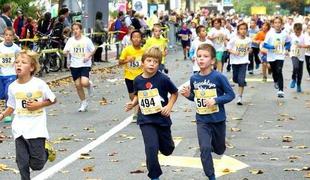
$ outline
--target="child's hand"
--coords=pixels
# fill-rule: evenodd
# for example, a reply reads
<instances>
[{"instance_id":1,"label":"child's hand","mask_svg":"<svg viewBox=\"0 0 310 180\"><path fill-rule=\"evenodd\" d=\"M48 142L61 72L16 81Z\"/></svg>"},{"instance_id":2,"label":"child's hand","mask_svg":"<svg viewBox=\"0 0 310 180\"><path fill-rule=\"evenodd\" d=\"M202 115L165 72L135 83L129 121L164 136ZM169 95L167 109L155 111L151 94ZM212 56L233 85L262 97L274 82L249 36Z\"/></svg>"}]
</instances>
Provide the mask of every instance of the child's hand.
<instances>
[{"instance_id":1,"label":"child's hand","mask_svg":"<svg viewBox=\"0 0 310 180\"><path fill-rule=\"evenodd\" d=\"M164 116L169 117L171 112L172 107L171 107L167 105L168 106L163 107L161 111L161 114Z\"/></svg>"},{"instance_id":2,"label":"child's hand","mask_svg":"<svg viewBox=\"0 0 310 180\"><path fill-rule=\"evenodd\" d=\"M206 104L209 108L210 107L216 104L216 102L214 98L210 98L212 99L208 99L206 100Z\"/></svg>"},{"instance_id":3,"label":"child's hand","mask_svg":"<svg viewBox=\"0 0 310 180\"><path fill-rule=\"evenodd\" d=\"M180 95L183 95L185 97L189 97L190 95L190 86L183 86L183 87L180 93L182 94Z\"/></svg>"},{"instance_id":4,"label":"child's hand","mask_svg":"<svg viewBox=\"0 0 310 180\"><path fill-rule=\"evenodd\" d=\"M39 109L43 107L41 107L41 102L36 101L32 100L28 100L26 104L26 108L30 111L34 111Z\"/></svg>"},{"instance_id":5,"label":"child's hand","mask_svg":"<svg viewBox=\"0 0 310 180\"><path fill-rule=\"evenodd\" d=\"M130 102L126 103L125 108L126 113L127 112L134 108L134 103L133 102Z\"/></svg>"},{"instance_id":6,"label":"child's hand","mask_svg":"<svg viewBox=\"0 0 310 180\"><path fill-rule=\"evenodd\" d=\"M131 62L135 60L135 58L131 56L128 56L126 59L127 62Z\"/></svg>"}]
</instances>

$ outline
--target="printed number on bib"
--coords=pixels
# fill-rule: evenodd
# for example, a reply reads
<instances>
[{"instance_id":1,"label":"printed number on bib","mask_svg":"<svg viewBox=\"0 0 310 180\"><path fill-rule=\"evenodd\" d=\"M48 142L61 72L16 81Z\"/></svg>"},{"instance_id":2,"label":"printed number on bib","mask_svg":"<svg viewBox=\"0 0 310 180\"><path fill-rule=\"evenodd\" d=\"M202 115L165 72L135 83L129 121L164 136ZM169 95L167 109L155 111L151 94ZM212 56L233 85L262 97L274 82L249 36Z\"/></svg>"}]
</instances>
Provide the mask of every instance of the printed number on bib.
<instances>
[{"instance_id":1,"label":"printed number on bib","mask_svg":"<svg viewBox=\"0 0 310 180\"><path fill-rule=\"evenodd\" d=\"M181 39L184 41L188 41L189 37L188 35L183 34L182 36L181 34Z\"/></svg>"},{"instance_id":2,"label":"printed number on bib","mask_svg":"<svg viewBox=\"0 0 310 180\"><path fill-rule=\"evenodd\" d=\"M80 58L84 58L85 56L85 51L84 46L80 45L77 45L73 47L73 56Z\"/></svg>"},{"instance_id":3,"label":"printed number on bib","mask_svg":"<svg viewBox=\"0 0 310 180\"><path fill-rule=\"evenodd\" d=\"M279 54L284 54L285 52L284 46L282 42L281 41L277 41L274 43L275 45L274 53Z\"/></svg>"},{"instance_id":4,"label":"printed number on bib","mask_svg":"<svg viewBox=\"0 0 310 180\"><path fill-rule=\"evenodd\" d=\"M237 51L239 56L245 56L247 53L248 52L247 49L246 45L237 45L236 50Z\"/></svg>"},{"instance_id":5,"label":"printed number on bib","mask_svg":"<svg viewBox=\"0 0 310 180\"><path fill-rule=\"evenodd\" d=\"M138 94L139 106L141 110L142 114L146 115L153 114L160 112L162 108L161 99L157 88L155 89L154 89L138 91Z\"/></svg>"},{"instance_id":6,"label":"printed number on bib","mask_svg":"<svg viewBox=\"0 0 310 180\"><path fill-rule=\"evenodd\" d=\"M128 62L128 66L133 69L137 69L140 68L141 62L141 57L136 57L136 59L134 61Z\"/></svg>"},{"instance_id":7,"label":"printed number on bib","mask_svg":"<svg viewBox=\"0 0 310 180\"><path fill-rule=\"evenodd\" d=\"M210 107L207 106L206 103L207 100L212 98L216 98L217 96L217 94L216 89L209 89L205 90L194 90L195 98L194 98L196 105L196 111L197 113L202 115L207 114L212 114L220 111L218 105L214 105Z\"/></svg>"},{"instance_id":8,"label":"printed number on bib","mask_svg":"<svg viewBox=\"0 0 310 180\"><path fill-rule=\"evenodd\" d=\"M15 54L2 54L1 56L0 63L0 67L12 67L15 60Z\"/></svg>"},{"instance_id":9,"label":"printed number on bib","mask_svg":"<svg viewBox=\"0 0 310 180\"><path fill-rule=\"evenodd\" d=\"M40 101L43 97L43 95L41 91L36 91L34 92L26 92L28 93L22 92L18 92L15 94L16 102L16 113L17 115L26 116L39 116L43 114L43 109L39 109L34 111L31 111L26 108L27 102L32 101Z\"/></svg>"},{"instance_id":10,"label":"printed number on bib","mask_svg":"<svg viewBox=\"0 0 310 180\"><path fill-rule=\"evenodd\" d=\"M291 56L299 57L301 54L301 49L296 46L293 46L291 52Z\"/></svg>"}]
</instances>

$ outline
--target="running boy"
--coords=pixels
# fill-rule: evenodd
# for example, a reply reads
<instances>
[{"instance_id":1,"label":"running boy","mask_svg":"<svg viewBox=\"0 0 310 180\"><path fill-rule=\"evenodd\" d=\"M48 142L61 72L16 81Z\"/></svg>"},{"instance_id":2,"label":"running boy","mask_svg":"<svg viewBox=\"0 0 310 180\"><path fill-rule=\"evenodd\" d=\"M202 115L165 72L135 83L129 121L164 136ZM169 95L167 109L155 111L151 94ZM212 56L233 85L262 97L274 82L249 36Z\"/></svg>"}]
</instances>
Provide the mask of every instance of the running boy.
<instances>
[{"instance_id":1,"label":"running boy","mask_svg":"<svg viewBox=\"0 0 310 180\"><path fill-rule=\"evenodd\" d=\"M230 63L232 64L233 74L233 81L239 85L238 91L237 104L239 105L243 105L242 101L243 91L244 93L244 88L246 85L246 80L245 82L247 67L250 62L248 56L249 58L249 54L251 46L251 40L247 35L248 27L246 23L242 23L237 26L237 36L234 36L229 42L227 46L228 51L229 49L230 55Z\"/></svg>"},{"instance_id":2,"label":"running boy","mask_svg":"<svg viewBox=\"0 0 310 180\"><path fill-rule=\"evenodd\" d=\"M277 96L280 98L284 98L284 94L283 89L284 89L283 82L283 75L282 70L284 62L285 57L290 47L290 39L286 32L283 29L282 31L283 21L281 17L275 17L273 21L274 30L270 30L266 35L266 37L264 41L263 48L264 48L268 49L267 56L267 60L270 64L272 72L272 75L274 83L274 88L278 89Z\"/></svg>"},{"instance_id":3,"label":"running boy","mask_svg":"<svg viewBox=\"0 0 310 180\"><path fill-rule=\"evenodd\" d=\"M183 23L182 27L178 33L179 38L180 36L181 42L183 49L184 60L186 60L187 59L188 51L189 53L190 43L192 32L187 27L186 23Z\"/></svg>"},{"instance_id":4,"label":"running boy","mask_svg":"<svg viewBox=\"0 0 310 180\"><path fill-rule=\"evenodd\" d=\"M198 47L197 54L197 61L200 68L200 72L193 75L190 79L190 86L183 87L181 93L183 96L196 103L196 111L197 131L199 144L201 153L200 155L205 175L208 176L209 180L215 180L214 167L211 153L212 151L219 155L223 154L226 148L225 144L226 128L226 117L224 105L234 99L235 95L226 77L217 71L213 70L213 66L215 62L216 52L213 46L206 44L202 44Z\"/></svg>"},{"instance_id":5,"label":"running boy","mask_svg":"<svg viewBox=\"0 0 310 180\"><path fill-rule=\"evenodd\" d=\"M12 125L12 130L15 141L16 153L16 162L19 169L22 180L30 180L30 168L33 170L41 170L44 166L47 160L53 161L55 158L55 153L50 146L45 142L49 137L46 125L46 114L45 107L49 106L56 103L56 97L45 82L33 76L39 70L39 66L36 53L28 51L22 51L17 57L15 64L15 70L18 78L9 86L7 106L6 110L0 114L0 120L13 113L14 112L15 116Z\"/></svg>"},{"instance_id":6,"label":"running boy","mask_svg":"<svg viewBox=\"0 0 310 180\"><path fill-rule=\"evenodd\" d=\"M134 79L134 83L135 95L132 101L126 104L126 111L130 110L138 104L140 108L138 115L137 123L140 127L144 141L148 173L148 177L154 180L159 180L159 177L162 173L158 159L158 151L167 156L171 154L175 148L171 133L171 125L172 123L170 117L171 110L177 99L178 94L178 90L171 80L165 75L158 70L160 64L162 59L162 51L157 47L152 47L143 54L142 59L142 63L143 73ZM168 93L172 94L168 100Z\"/></svg>"},{"instance_id":7,"label":"running boy","mask_svg":"<svg viewBox=\"0 0 310 180\"><path fill-rule=\"evenodd\" d=\"M199 45L204 43L213 45L213 44L210 40L206 38L207 35L205 26L201 25L200 25L196 28L196 32L198 36L198 38L197 38L192 42L189 53L189 56L193 63L193 73L195 73L199 71L200 69L197 63L196 59L196 55L197 49Z\"/></svg>"},{"instance_id":8,"label":"running boy","mask_svg":"<svg viewBox=\"0 0 310 180\"><path fill-rule=\"evenodd\" d=\"M154 46L158 46L162 52L163 54L162 62L160 65L159 69L162 73L163 70L166 74L168 73L168 69L165 68L165 57L166 57L168 53L167 46L168 46L167 44L168 40L165 38L161 36L162 32L161 25L159 24L154 24L152 31L154 36L148 39L147 39L145 44L143 47L144 50L146 50Z\"/></svg>"},{"instance_id":9,"label":"running boy","mask_svg":"<svg viewBox=\"0 0 310 180\"><path fill-rule=\"evenodd\" d=\"M301 86L303 71L303 64L305 57L305 53L304 48L308 46L305 45L305 38L303 33L302 32L302 24L300 23L295 23L293 27L294 33L291 34L291 43L290 56L292 61L293 67L292 80L290 84L290 88L295 88L295 87L297 83L297 92L299 93L302 91Z\"/></svg>"},{"instance_id":10,"label":"running boy","mask_svg":"<svg viewBox=\"0 0 310 180\"><path fill-rule=\"evenodd\" d=\"M81 105L77 112L83 112L87 111L88 103L83 89L87 87L89 96L93 95L94 91L92 83L89 79L89 71L90 73L92 63L91 58L95 51L95 47L90 39L82 34L82 24L77 22L72 24L71 28L74 35L73 37L69 38L65 46L64 50L64 54L70 57L67 58L68 62L68 67L70 67L72 77L76 87L78 95L81 101Z\"/></svg>"},{"instance_id":11,"label":"running boy","mask_svg":"<svg viewBox=\"0 0 310 180\"><path fill-rule=\"evenodd\" d=\"M0 45L0 99L8 100L8 88L10 84L16 80L16 73L14 68L15 58L17 54L21 51L20 47L14 43L13 44L13 40L15 35L13 28L6 28L4 31L4 40ZM11 122L12 120L11 116L8 116L5 120L5 122Z\"/></svg>"}]
</instances>

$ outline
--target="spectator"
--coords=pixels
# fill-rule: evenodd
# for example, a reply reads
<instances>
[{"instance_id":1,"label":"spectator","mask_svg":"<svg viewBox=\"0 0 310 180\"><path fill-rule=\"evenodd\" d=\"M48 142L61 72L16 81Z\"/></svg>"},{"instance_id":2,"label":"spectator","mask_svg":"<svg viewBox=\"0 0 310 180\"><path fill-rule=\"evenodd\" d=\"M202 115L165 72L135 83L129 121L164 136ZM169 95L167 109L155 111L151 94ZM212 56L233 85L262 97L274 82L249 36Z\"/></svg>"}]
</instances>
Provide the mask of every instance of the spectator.
<instances>
[{"instance_id":1,"label":"spectator","mask_svg":"<svg viewBox=\"0 0 310 180\"><path fill-rule=\"evenodd\" d=\"M104 34L95 35L94 38L94 42L98 44L102 44L106 35L106 31L104 25L103 19L103 15L101 11L100 13L99 10L96 14L96 19L95 23L94 32L97 32L102 33Z\"/></svg>"},{"instance_id":2,"label":"spectator","mask_svg":"<svg viewBox=\"0 0 310 180\"><path fill-rule=\"evenodd\" d=\"M0 35L3 35L4 33L4 29L7 27L11 27L13 26L12 23L11 19L9 17L11 14L11 5L9 4L4 4L2 10L2 15L0 17Z\"/></svg>"},{"instance_id":3,"label":"spectator","mask_svg":"<svg viewBox=\"0 0 310 180\"><path fill-rule=\"evenodd\" d=\"M52 28L51 21L51 14L50 12L46 12L44 15L44 17L39 20L38 25L38 31L41 33L47 35L45 34L49 34Z\"/></svg>"},{"instance_id":4,"label":"spectator","mask_svg":"<svg viewBox=\"0 0 310 180\"><path fill-rule=\"evenodd\" d=\"M22 29L22 28L24 25L24 17L22 11L18 10L17 13L17 18L15 19L13 24L14 30L17 36L20 37Z\"/></svg>"}]
</instances>

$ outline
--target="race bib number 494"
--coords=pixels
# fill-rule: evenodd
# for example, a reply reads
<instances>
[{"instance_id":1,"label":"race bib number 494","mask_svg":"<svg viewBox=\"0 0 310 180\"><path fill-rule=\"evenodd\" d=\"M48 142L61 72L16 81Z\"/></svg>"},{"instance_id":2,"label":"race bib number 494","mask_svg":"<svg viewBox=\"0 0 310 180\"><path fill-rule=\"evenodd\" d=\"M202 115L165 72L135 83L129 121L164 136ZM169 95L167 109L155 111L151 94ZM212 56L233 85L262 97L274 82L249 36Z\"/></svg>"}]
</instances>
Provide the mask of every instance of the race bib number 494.
<instances>
[{"instance_id":1,"label":"race bib number 494","mask_svg":"<svg viewBox=\"0 0 310 180\"><path fill-rule=\"evenodd\" d=\"M12 67L15 60L15 54L0 54L0 67Z\"/></svg>"},{"instance_id":2,"label":"race bib number 494","mask_svg":"<svg viewBox=\"0 0 310 180\"><path fill-rule=\"evenodd\" d=\"M153 114L160 112L162 108L161 99L157 88L153 89L138 91L138 96L139 106L142 114L146 115Z\"/></svg>"},{"instance_id":3,"label":"race bib number 494","mask_svg":"<svg viewBox=\"0 0 310 180\"><path fill-rule=\"evenodd\" d=\"M194 90L195 97L194 100L196 104L196 112L199 114L203 115L208 114L212 114L220 111L218 105L214 105L210 107L207 106L206 103L207 100L212 98L216 98L217 96L217 94L216 89L209 89L205 90Z\"/></svg>"},{"instance_id":4,"label":"race bib number 494","mask_svg":"<svg viewBox=\"0 0 310 180\"><path fill-rule=\"evenodd\" d=\"M18 92L15 94L16 102L16 112L18 115L25 116L39 116L43 114L43 109L40 109L33 111L28 110L26 107L27 102L32 101L37 101L42 99L43 95L41 91L35 91L33 92L26 92L28 93L22 92Z\"/></svg>"}]
</instances>

